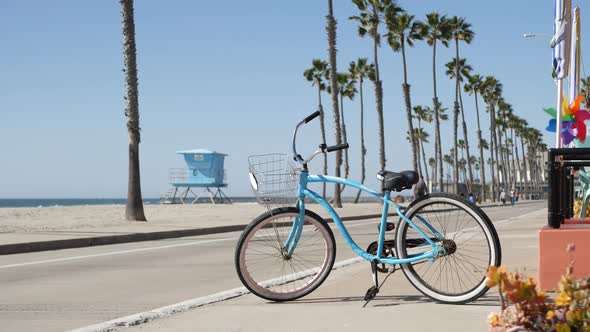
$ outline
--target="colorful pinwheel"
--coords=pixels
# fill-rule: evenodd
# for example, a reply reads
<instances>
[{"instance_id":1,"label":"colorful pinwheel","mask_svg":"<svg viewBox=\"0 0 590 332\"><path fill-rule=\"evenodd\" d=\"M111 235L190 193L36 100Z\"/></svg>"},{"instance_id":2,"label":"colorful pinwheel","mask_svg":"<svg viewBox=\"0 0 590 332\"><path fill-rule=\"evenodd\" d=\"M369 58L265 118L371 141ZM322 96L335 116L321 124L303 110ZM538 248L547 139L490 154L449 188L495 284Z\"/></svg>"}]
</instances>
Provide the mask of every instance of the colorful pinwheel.
<instances>
[{"instance_id":1,"label":"colorful pinwheel","mask_svg":"<svg viewBox=\"0 0 590 332\"><path fill-rule=\"evenodd\" d=\"M583 100L583 96L578 96L574 102L567 107L567 102L564 97L564 102L562 116L561 133L564 145L568 144L575 138L582 142L584 142L586 138L586 126L584 121L590 119L590 113L586 110L580 109L580 104ZM556 120L557 111L553 108L543 110L554 118L550 120L546 129L551 132L556 132L557 125Z\"/></svg>"}]
</instances>

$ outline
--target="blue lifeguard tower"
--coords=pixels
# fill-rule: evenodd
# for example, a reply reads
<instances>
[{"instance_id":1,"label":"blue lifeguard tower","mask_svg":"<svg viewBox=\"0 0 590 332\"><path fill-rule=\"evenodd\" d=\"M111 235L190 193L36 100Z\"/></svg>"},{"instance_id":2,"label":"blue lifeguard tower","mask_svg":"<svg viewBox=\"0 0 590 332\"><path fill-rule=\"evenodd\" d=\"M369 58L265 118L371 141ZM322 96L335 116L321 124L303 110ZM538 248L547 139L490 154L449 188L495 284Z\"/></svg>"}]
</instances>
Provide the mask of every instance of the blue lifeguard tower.
<instances>
[{"instance_id":1,"label":"blue lifeguard tower","mask_svg":"<svg viewBox=\"0 0 590 332\"><path fill-rule=\"evenodd\" d=\"M166 204L180 203L185 204L190 201L191 204L195 203L206 194L213 204L220 203L231 203L231 201L220 188L228 187L225 181L224 159L228 155L203 149L196 149L191 150L177 151L176 153L182 155L185 161L186 165L185 169L174 168L169 170L169 182L172 186L169 192L161 198L161 203ZM197 195L193 192L193 188L203 188L202 192Z\"/></svg>"}]
</instances>

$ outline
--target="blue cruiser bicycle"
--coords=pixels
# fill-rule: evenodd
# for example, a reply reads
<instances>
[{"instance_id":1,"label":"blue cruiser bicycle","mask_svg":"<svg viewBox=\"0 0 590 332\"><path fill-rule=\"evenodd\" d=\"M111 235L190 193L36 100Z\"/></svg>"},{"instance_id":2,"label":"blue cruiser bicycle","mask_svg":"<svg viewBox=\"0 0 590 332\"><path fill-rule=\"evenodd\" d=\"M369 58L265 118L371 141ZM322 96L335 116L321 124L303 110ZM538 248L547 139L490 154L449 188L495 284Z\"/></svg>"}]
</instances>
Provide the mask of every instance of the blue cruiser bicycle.
<instances>
[{"instance_id":1,"label":"blue cruiser bicycle","mask_svg":"<svg viewBox=\"0 0 590 332\"><path fill-rule=\"evenodd\" d=\"M308 164L316 155L349 148L347 143L328 147L323 144L306 159L297 153L296 146L297 131L321 113L315 112L299 123L293 132L293 161L300 166L290 168L285 166L290 164L285 155L263 155L250 157L250 181L259 201L266 204L288 204L293 197L292 206L274 208L256 218L245 229L238 242L235 255L235 263L238 275L245 287L259 297L273 301L293 300L309 294L322 284L333 268L336 254L336 244L333 233L327 222L317 214L306 209L306 202L315 201L328 212L347 244L357 255L370 262L373 275L373 285L364 296L366 301L373 299L379 290L378 272L389 272L387 265L399 265L410 283L422 293L438 302L460 304L473 301L487 292L485 275L489 266L500 266L501 250L496 230L486 214L477 206L458 196L446 193L434 193L416 199L407 207L397 205L390 198L391 192L409 189L419 180L415 171L396 172L380 171L377 176L382 183L383 195L359 183L338 177L309 174ZM325 198L308 188L309 183L336 183L359 189L383 201L382 216L377 240L364 251L355 243L340 217ZM389 208L394 208L399 218L397 224L387 222ZM386 232L395 231L394 239L385 240Z\"/></svg>"}]
</instances>

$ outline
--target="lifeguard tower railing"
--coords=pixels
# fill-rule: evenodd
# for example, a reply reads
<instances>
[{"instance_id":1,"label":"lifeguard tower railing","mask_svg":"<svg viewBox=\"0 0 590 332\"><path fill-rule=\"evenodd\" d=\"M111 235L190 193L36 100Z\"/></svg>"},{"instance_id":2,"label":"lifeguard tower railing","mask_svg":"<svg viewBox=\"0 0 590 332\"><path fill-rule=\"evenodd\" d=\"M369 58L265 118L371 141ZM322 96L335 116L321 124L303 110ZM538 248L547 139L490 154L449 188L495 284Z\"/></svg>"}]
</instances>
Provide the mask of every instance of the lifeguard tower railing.
<instances>
[{"instance_id":1,"label":"lifeguard tower railing","mask_svg":"<svg viewBox=\"0 0 590 332\"><path fill-rule=\"evenodd\" d=\"M168 182L173 186L168 192L161 196L160 201L163 204L193 204L203 199L208 200L212 203L231 203L231 199L219 188L227 188L227 169L223 169L223 183L208 184L206 183L196 183L190 180L191 178L189 173L192 171L185 168L171 168L168 172ZM203 188L203 191L197 194L193 191L193 188Z\"/></svg>"}]
</instances>

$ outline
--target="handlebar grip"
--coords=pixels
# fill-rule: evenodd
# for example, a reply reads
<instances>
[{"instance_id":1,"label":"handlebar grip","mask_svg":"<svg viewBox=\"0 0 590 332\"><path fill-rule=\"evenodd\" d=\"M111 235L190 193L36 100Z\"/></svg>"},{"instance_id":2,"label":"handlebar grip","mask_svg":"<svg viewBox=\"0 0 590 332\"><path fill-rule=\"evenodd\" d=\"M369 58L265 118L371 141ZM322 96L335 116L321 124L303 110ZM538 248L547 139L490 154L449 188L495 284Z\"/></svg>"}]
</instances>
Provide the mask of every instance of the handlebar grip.
<instances>
[{"instance_id":1,"label":"handlebar grip","mask_svg":"<svg viewBox=\"0 0 590 332\"><path fill-rule=\"evenodd\" d=\"M320 115L322 113L319 111L317 111L313 113L304 119L304 123L306 124L314 119Z\"/></svg>"},{"instance_id":2,"label":"handlebar grip","mask_svg":"<svg viewBox=\"0 0 590 332\"><path fill-rule=\"evenodd\" d=\"M327 153L328 152L331 152L339 150L347 149L349 148L349 144L347 143L343 143L345 144L334 145L336 146L330 146L326 148Z\"/></svg>"}]
</instances>

